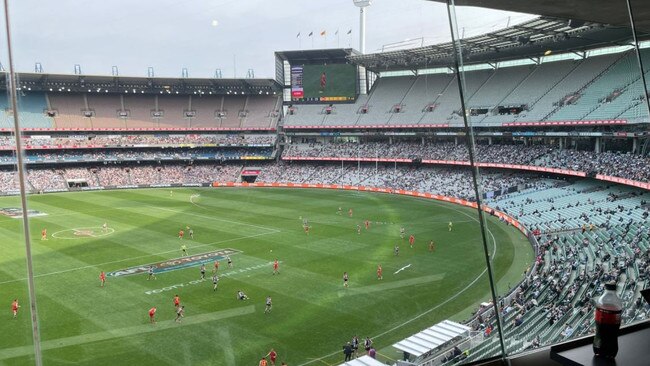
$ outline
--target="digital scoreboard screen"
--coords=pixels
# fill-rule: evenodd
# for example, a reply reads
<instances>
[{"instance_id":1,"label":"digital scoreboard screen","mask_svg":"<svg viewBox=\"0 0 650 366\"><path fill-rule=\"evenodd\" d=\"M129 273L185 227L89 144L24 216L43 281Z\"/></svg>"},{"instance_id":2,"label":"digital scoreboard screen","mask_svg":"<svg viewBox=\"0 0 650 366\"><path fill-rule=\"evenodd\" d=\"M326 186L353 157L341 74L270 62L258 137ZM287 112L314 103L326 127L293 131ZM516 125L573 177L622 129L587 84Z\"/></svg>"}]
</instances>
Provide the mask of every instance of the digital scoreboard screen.
<instances>
[{"instance_id":1,"label":"digital scoreboard screen","mask_svg":"<svg viewBox=\"0 0 650 366\"><path fill-rule=\"evenodd\" d=\"M355 65L345 64L324 64L322 65L295 65L291 67L291 98L293 102L317 103L322 102L326 103L333 102L351 102L355 100L357 95L357 69Z\"/></svg>"}]
</instances>

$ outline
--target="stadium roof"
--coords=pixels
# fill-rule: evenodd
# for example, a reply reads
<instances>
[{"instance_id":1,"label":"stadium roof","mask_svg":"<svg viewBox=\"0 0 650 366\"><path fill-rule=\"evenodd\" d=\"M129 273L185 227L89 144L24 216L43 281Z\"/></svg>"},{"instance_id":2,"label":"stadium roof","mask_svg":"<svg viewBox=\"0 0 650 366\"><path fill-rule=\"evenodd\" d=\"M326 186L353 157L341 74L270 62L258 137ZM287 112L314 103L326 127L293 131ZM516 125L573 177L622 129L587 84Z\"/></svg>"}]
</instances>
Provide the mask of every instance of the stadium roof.
<instances>
[{"instance_id":1,"label":"stadium roof","mask_svg":"<svg viewBox=\"0 0 650 366\"><path fill-rule=\"evenodd\" d=\"M347 62L349 56L359 54L357 51L350 48L344 49L340 49L327 49L305 50L279 51L275 53L276 59L279 59L283 61L289 61L290 64L305 64L338 63Z\"/></svg>"},{"instance_id":2,"label":"stadium roof","mask_svg":"<svg viewBox=\"0 0 650 366\"><path fill-rule=\"evenodd\" d=\"M448 320L444 321L422 331L394 344L393 347L417 357L428 354L442 346L449 346L449 342L460 337L469 337L470 327Z\"/></svg>"},{"instance_id":3,"label":"stadium roof","mask_svg":"<svg viewBox=\"0 0 650 366\"><path fill-rule=\"evenodd\" d=\"M541 1L503 0L455 0L455 5L466 6L472 6L526 13L569 19L575 19L605 24L610 24L630 27L630 21L626 0L613 1L609 0L545 0ZM632 0L631 2L637 28L650 31L650 2L646 0ZM446 3L446 0L428 0L437 2Z\"/></svg>"},{"instance_id":4,"label":"stadium roof","mask_svg":"<svg viewBox=\"0 0 650 366\"><path fill-rule=\"evenodd\" d=\"M49 74L41 73L19 73L17 86L20 90L41 91L86 92L156 94L235 94L254 94L277 93L282 90L274 79L218 79L214 78L208 79L186 78L133 77L111 76L83 75ZM0 78L0 89L6 89L6 81L8 73L1 73Z\"/></svg>"},{"instance_id":5,"label":"stadium roof","mask_svg":"<svg viewBox=\"0 0 650 366\"><path fill-rule=\"evenodd\" d=\"M554 53L583 51L598 47L629 44L631 37L629 28L578 21L573 21L544 17L540 17L507 28L461 40L463 51L463 60L465 64L483 63L516 59L541 57L548 49ZM364 66L373 72L412 69L447 67L454 64L453 42L410 49L361 55L352 55L348 58L353 62ZM650 33L641 33L642 38L650 38Z\"/></svg>"}]
</instances>

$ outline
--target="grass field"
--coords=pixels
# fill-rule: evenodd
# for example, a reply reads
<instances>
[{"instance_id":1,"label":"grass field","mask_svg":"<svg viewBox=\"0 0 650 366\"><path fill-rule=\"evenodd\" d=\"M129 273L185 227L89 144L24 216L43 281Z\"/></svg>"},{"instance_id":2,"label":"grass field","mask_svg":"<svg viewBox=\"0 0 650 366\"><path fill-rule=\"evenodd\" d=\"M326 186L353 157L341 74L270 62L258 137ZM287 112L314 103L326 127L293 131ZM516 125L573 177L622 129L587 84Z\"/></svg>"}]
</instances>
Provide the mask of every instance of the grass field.
<instances>
[{"instance_id":1,"label":"grass field","mask_svg":"<svg viewBox=\"0 0 650 366\"><path fill-rule=\"evenodd\" d=\"M329 64L327 65L304 65L303 80L303 87L306 98L333 97L356 97L356 66L345 64ZM326 87L322 90L320 82L322 72L326 72Z\"/></svg>"},{"instance_id":2,"label":"grass field","mask_svg":"<svg viewBox=\"0 0 650 366\"><path fill-rule=\"evenodd\" d=\"M48 215L31 219L31 224L41 338L45 364L140 365L184 364L201 365L253 365L273 347L288 365L338 364L344 359L340 347L354 335L371 337L382 358L399 356L389 347L392 343L444 319L464 320L480 301L489 300L489 289L475 211L446 203L393 195L324 190L227 188L166 190L154 189L54 194L30 196L29 206ZM0 335L0 365L25 365L33 362L25 264L20 220L0 216L1 249L0 292L5 308ZM219 272L223 276L215 293L211 281L200 282L198 266L162 273L149 282L146 274L108 278L107 285L101 289L98 278L101 270L108 272L181 257L178 230L188 225L194 229L195 239L184 238L190 255L228 248L242 252L231 256L235 267L229 270L223 260ZM519 280L533 253L525 238L513 228L489 218L490 250L494 254L495 274L502 291ZM174 323L173 295L178 294L187 310L181 324ZM398 237L400 225L417 238L414 249ZM9 306L15 297L23 304L17 320L12 319ZM19 207L18 197L0 198L1 207ZM157 305L157 324L149 324L147 310ZM370 229L357 234L356 225L367 219L372 222ZM264 314L264 299L273 296L273 311ZM236 301L235 294L240 288L250 296L249 301ZM280 259L280 275L272 275L271 260ZM304 233L300 217L308 219L312 228L308 236ZM342 278L344 270L350 274L350 287L344 289ZM384 280L376 279L377 264L384 266ZM40 231L46 227L50 240L40 241ZM433 254L426 249L430 238L437 244ZM399 242L400 256L393 255L393 246ZM100 230L104 221L111 228L106 234ZM455 223L450 233L447 228L448 221ZM354 208L353 218L347 215L348 208ZM343 207L344 215L337 215L337 207Z\"/></svg>"}]
</instances>

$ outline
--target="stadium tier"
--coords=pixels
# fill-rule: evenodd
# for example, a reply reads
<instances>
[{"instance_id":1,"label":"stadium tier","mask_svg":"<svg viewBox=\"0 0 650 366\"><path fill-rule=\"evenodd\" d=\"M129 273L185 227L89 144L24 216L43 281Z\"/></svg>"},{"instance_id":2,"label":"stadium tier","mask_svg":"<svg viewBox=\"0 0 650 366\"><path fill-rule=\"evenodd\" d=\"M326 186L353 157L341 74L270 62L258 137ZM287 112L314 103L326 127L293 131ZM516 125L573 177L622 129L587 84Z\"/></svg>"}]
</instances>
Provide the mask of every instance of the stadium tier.
<instances>
[{"instance_id":1,"label":"stadium tier","mask_svg":"<svg viewBox=\"0 0 650 366\"><path fill-rule=\"evenodd\" d=\"M638 106L642 102L643 90L635 52L630 51L619 53L589 57L577 60L563 60L545 63L465 72L465 92L466 104L472 125L478 126L501 126L507 123L526 122L581 121L626 119L629 123L648 122L647 112ZM295 113L285 119L284 126L330 126L343 125L354 126L381 125L385 126L447 124L453 126L462 126L461 107L458 90L458 81L453 74L440 73L415 76L391 76L381 77L376 81L367 97L362 96L353 104L334 104L329 113L323 105L294 105ZM650 54L647 50L642 53L644 64L650 64Z\"/></svg>"},{"instance_id":2,"label":"stadium tier","mask_svg":"<svg viewBox=\"0 0 650 366\"><path fill-rule=\"evenodd\" d=\"M618 177L643 182L650 182L650 158L631 154L608 152L599 153L584 151L561 149L545 145L476 145L476 158L479 163L492 163L518 165L515 169L527 169L526 167L542 167L568 170L576 172ZM282 158L286 160L321 160L390 159L420 159L423 163L459 165L468 163L469 157L466 145L447 142L422 141L424 142L398 142L390 144L385 142L353 143L327 143L295 144L288 145L282 153Z\"/></svg>"},{"instance_id":3,"label":"stadium tier","mask_svg":"<svg viewBox=\"0 0 650 366\"><path fill-rule=\"evenodd\" d=\"M239 128L274 128L280 117L280 98L272 95L221 96L211 95L150 95L79 93L71 92L40 92L22 91L18 98L20 111L21 125L26 128L94 129L113 128L187 128L198 127L217 128L222 127ZM13 118L9 107L6 91L0 94L0 107L3 111L0 128L13 128Z\"/></svg>"}]
</instances>

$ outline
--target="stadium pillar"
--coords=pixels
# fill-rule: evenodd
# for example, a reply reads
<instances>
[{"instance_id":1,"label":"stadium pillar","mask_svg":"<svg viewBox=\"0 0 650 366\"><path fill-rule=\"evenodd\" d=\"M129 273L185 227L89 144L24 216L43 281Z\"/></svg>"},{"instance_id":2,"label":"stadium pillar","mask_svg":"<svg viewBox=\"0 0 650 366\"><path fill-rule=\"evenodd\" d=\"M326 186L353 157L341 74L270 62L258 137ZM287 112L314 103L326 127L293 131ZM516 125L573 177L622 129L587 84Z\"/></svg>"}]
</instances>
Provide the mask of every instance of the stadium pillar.
<instances>
[{"instance_id":1,"label":"stadium pillar","mask_svg":"<svg viewBox=\"0 0 650 366\"><path fill-rule=\"evenodd\" d=\"M14 140L15 140L17 164L16 169L18 174L21 206L22 214L22 221L25 249L25 259L27 270L27 283L30 307L32 340L33 340L34 362L36 366L43 366L40 333L40 326L37 308L36 293L33 268L32 247L29 223L29 218L27 201L26 174L26 165L24 161L24 152L22 146L22 137L17 98L17 78L14 67L12 42L8 0L4 0L4 11L8 65L9 67L8 83L7 88L11 96L10 101L13 114Z\"/></svg>"},{"instance_id":2,"label":"stadium pillar","mask_svg":"<svg viewBox=\"0 0 650 366\"><path fill-rule=\"evenodd\" d=\"M494 315L498 331L498 338L502 360L505 361L508 351L505 344L505 338L504 329L499 307L499 298L497 295L496 283L492 266L492 261L488 247L487 230L487 222L484 215L482 197L479 185L479 172L476 164L475 137L474 132L470 126L468 113L461 113L466 138L465 142L468 150L469 166L471 174L471 184L475 198L476 208L479 224L486 267L486 271L489 282L492 301L495 310ZM458 91L460 102L461 111L467 111L466 100L466 75L460 70L463 63L463 46L460 41L456 12L456 5L454 0L446 0L447 14L450 28L451 42L453 50L453 59L456 77L458 81Z\"/></svg>"},{"instance_id":3,"label":"stadium pillar","mask_svg":"<svg viewBox=\"0 0 650 366\"><path fill-rule=\"evenodd\" d=\"M602 149L601 146L602 142L602 138L601 137L597 137L595 140L595 145L594 152L599 153L600 153Z\"/></svg>"},{"instance_id":4,"label":"stadium pillar","mask_svg":"<svg viewBox=\"0 0 650 366\"><path fill-rule=\"evenodd\" d=\"M632 140L632 153L635 154L639 152L639 142L637 137L634 137Z\"/></svg>"}]
</instances>

